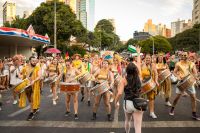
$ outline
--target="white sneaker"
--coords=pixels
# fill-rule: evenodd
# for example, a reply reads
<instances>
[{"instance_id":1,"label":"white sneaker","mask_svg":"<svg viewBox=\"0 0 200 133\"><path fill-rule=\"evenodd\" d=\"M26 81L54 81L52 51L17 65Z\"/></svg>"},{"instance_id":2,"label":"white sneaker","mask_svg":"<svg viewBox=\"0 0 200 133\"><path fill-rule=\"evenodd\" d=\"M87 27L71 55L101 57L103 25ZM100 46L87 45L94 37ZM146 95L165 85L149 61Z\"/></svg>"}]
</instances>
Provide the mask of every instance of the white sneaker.
<instances>
[{"instance_id":1,"label":"white sneaker","mask_svg":"<svg viewBox=\"0 0 200 133\"><path fill-rule=\"evenodd\" d=\"M50 93L52 93L52 89L50 89Z\"/></svg>"},{"instance_id":2,"label":"white sneaker","mask_svg":"<svg viewBox=\"0 0 200 133\"><path fill-rule=\"evenodd\" d=\"M153 111L151 114L150 112L150 117L154 118L152 119L157 119L157 117Z\"/></svg>"},{"instance_id":3,"label":"white sneaker","mask_svg":"<svg viewBox=\"0 0 200 133\"><path fill-rule=\"evenodd\" d=\"M13 101L13 105L15 105L19 102L16 100L15 100Z\"/></svg>"},{"instance_id":4,"label":"white sneaker","mask_svg":"<svg viewBox=\"0 0 200 133\"><path fill-rule=\"evenodd\" d=\"M57 104L55 99L54 101L53 99L53 105L56 105Z\"/></svg>"},{"instance_id":5,"label":"white sneaker","mask_svg":"<svg viewBox=\"0 0 200 133\"><path fill-rule=\"evenodd\" d=\"M0 112L2 110L1 106L0 108Z\"/></svg>"},{"instance_id":6,"label":"white sneaker","mask_svg":"<svg viewBox=\"0 0 200 133\"><path fill-rule=\"evenodd\" d=\"M172 106L170 102L169 101L165 103L165 105L171 107Z\"/></svg>"}]
</instances>

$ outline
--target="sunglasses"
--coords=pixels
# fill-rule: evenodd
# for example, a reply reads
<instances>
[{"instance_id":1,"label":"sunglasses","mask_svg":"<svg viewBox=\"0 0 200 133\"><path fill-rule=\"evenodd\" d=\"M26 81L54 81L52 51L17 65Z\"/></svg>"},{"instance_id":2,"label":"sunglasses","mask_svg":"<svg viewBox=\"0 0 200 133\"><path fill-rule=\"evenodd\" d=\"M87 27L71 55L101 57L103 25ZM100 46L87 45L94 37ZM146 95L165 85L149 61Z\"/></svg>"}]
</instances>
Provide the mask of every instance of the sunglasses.
<instances>
[{"instance_id":1,"label":"sunglasses","mask_svg":"<svg viewBox=\"0 0 200 133\"><path fill-rule=\"evenodd\" d=\"M182 57L187 57L187 55L182 55Z\"/></svg>"}]
</instances>

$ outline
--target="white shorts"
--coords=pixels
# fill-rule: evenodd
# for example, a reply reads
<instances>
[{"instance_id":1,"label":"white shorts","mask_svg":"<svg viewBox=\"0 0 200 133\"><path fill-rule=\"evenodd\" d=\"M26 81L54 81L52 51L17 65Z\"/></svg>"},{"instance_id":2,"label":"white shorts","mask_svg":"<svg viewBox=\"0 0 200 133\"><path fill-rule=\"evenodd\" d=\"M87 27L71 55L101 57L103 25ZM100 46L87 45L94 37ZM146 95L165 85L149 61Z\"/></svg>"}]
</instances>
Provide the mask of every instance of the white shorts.
<instances>
[{"instance_id":1,"label":"white shorts","mask_svg":"<svg viewBox=\"0 0 200 133\"><path fill-rule=\"evenodd\" d=\"M124 100L123 107L125 112L128 113L139 112L139 110L137 110L134 106L132 101L128 100Z\"/></svg>"},{"instance_id":2,"label":"white shorts","mask_svg":"<svg viewBox=\"0 0 200 133\"><path fill-rule=\"evenodd\" d=\"M9 70L3 70L3 74L9 76Z\"/></svg>"},{"instance_id":3,"label":"white shorts","mask_svg":"<svg viewBox=\"0 0 200 133\"><path fill-rule=\"evenodd\" d=\"M196 94L196 91L194 85L192 87L184 91L190 94ZM184 92L180 91L176 86L176 94L182 94Z\"/></svg>"}]
</instances>

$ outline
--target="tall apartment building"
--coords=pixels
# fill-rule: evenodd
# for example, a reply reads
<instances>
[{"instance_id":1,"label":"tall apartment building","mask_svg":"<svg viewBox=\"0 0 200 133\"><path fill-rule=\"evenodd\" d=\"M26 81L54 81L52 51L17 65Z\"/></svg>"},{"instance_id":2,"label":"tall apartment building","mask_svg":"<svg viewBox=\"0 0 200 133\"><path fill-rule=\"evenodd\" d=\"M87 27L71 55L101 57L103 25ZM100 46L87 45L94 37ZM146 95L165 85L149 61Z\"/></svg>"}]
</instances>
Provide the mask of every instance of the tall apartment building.
<instances>
[{"instance_id":1,"label":"tall apartment building","mask_svg":"<svg viewBox=\"0 0 200 133\"><path fill-rule=\"evenodd\" d=\"M171 37L170 33L171 35L170 29L167 28L166 25L161 24L161 23L157 25L155 23L154 25L151 19L150 19L145 23L144 28L144 32L148 32L149 34L153 36L158 35L163 36L168 38Z\"/></svg>"},{"instance_id":2,"label":"tall apartment building","mask_svg":"<svg viewBox=\"0 0 200 133\"><path fill-rule=\"evenodd\" d=\"M69 5L72 10L76 15L77 19L81 21L84 27L89 30L92 31L94 30L95 12L95 0L58 0L59 2L63 2L68 5ZM49 2L54 0L46 0L46 2Z\"/></svg>"},{"instance_id":3,"label":"tall apartment building","mask_svg":"<svg viewBox=\"0 0 200 133\"><path fill-rule=\"evenodd\" d=\"M147 32L153 36L157 35L156 34L156 25L152 23L152 19L147 19L149 20L145 23L144 28L144 32Z\"/></svg>"},{"instance_id":4,"label":"tall apartment building","mask_svg":"<svg viewBox=\"0 0 200 133\"><path fill-rule=\"evenodd\" d=\"M16 15L16 4L11 1L6 1L3 5L3 23L9 22L10 23L15 19Z\"/></svg>"},{"instance_id":5,"label":"tall apartment building","mask_svg":"<svg viewBox=\"0 0 200 133\"><path fill-rule=\"evenodd\" d=\"M185 20L181 20L179 19L176 21L171 23L171 33L173 38L176 34L177 34L182 32L188 29L192 28L192 21L190 20L189 19L187 23Z\"/></svg>"},{"instance_id":6,"label":"tall apartment building","mask_svg":"<svg viewBox=\"0 0 200 133\"><path fill-rule=\"evenodd\" d=\"M192 20L193 24L200 24L200 0L193 0L193 7L192 16Z\"/></svg>"}]
</instances>

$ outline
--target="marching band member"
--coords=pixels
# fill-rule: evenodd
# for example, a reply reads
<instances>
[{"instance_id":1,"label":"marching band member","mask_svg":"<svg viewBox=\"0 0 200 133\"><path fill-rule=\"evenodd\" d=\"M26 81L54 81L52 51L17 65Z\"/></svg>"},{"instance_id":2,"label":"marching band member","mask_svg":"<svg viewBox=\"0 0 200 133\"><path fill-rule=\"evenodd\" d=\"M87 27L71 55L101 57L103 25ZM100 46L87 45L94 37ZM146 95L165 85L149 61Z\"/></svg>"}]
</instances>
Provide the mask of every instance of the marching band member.
<instances>
[{"instance_id":1,"label":"marching band member","mask_svg":"<svg viewBox=\"0 0 200 133\"><path fill-rule=\"evenodd\" d=\"M142 76L143 81L145 81L151 78L152 78L157 85L158 86L159 86L158 81L158 75L156 67L156 64L154 63L152 63L151 56L148 54L147 54L143 63L142 64L141 70ZM154 112L154 103L156 95L157 94L155 89L153 90L148 93L147 92L147 97L149 101L150 117L154 118L155 120L157 117Z\"/></svg>"},{"instance_id":2,"label":"marching band member","mask_svg":"<svg viewBox=\"0 0 200 133\"><path fill-rule=\"evenodd\" d=\"M162 92L160 93L164 92L165 98L165 103L166 101L165 105L167 106L171 106L171 102L170 104L169 99L171 96L171 87L172 89L171 85L171 81L170 76L166 78L163 82L163 84L162 82L158 88L158 91ZM169 69L168 64L167 66L166 61L164 57L162 57L164 56L160 54L157 59L157 63L156 66L158 73L158 74L162 74L160 73L164 71L163 70Z\"/></svg>"},{"instance_id":3,"label":"marching band member","mask_svg":"<svg viewBox=\"0 0 200 133\"><path fill-rule=\"evenodd\" d=\"M74 60L72 61L73 67L79 70L80 71L84 69L83 67L82 69L83 64L82 60L81 59L80 60L81 56L80 54L74 54L73 57ZM84 99L84 87L85 86L81 85L81 94L82 96L81 101L85 100Z\"/></svg>"},{"instance_id":4,"label":"marching band member","mask_svg":"<svg viewBox=\"0 0 200 133\"><path fill-rule=\"evenodd\" d=\"M78 116L78 92L70 92L68 93L67 91L66 96L66 111L65 116L68 116L70 113L70 103L71 97L73 97L74 111L74 118L75 120L79 119ZM81 74L76 68L72 66L72 62L69 58L66 62L66 66L67 70L65 77L66 78L65 81L67 83L78 83L77 78L76 80L76 76Z\"/></svg>"},{"instance_id":5,"label":"marching band member","mask_svg":"<svg viewBox=\"0 0 200 133\"><path fill-rule=\"evenodd\" d=\"M56 100L58 100L57 89L57 87L58 83L57 83L59 79L61 73L58 66L58 62L56 58L55 57L52 61L52 62L47 68L48 77L49 77L53 80L50 84L52 93L53 93L53 100L52 98L53 102L53 105L56 105L57 104Z\"/></svg>"},{"instance_id":6,"label":"marching band member","mask_svg":"<svg viewBox=\"0 0 200 133\"><path fill-rule=\"evenodd\" d=\"M183 52L181 55L181 59L180 61L176 63L174 71L174 75L179 79L177 80L182 80L186 77L191 74L193 76L198 80L197 75L197 71L194 63L193 63L189 61L188 60L188 54L187 52ZM196 101L196 91L194 85L192 87L186 90L185 91L189 94L191 98L192 108L192 118L196 120L200 120L200 117L197 116L196 111L197 104ZM173 116L174 115L174 111L175 107L178 102L178 101L180 98L183 92L181 91L177 88L176 89L176 94L177 94L175 98L171 109L169 114Z\"/></svg>"},{"instance_id":7,"label":"marching band member","mask_svg":"<svg viewBox=\"0 0 200 133\"><path fill-rule=\"evenodd\" d=\"M28 116L27 120L29 121L33 119L34 118L36 113L39 111L40 105L40 83L41 75L41 71L39 66L37 66L38 60L33 56L32 55L29 59L30 63L30 65L27 65L26 70L26 76L27 76L26 78L28 79L31 86L31 89L26 91L26 94L29 102L31 106L31 112Z\"/></svg>"},{"instance_id":8,"label":"marching band member","mask_svg":"<svg viewBox=\"0 0 200 133\"><path fill-rule=\"evenodd\" d=\"M22 61L22 57L19 55L15 55L12 59L13 63L10 67L10 83L12 87L14 87L20 83L22 82L22 77L23 79L21 72L21 71L23 67L24 66L21 66ZM17 102L17 96L13 88L12 92L13 90L13 97L14 99L13 104L17 104L18 100Z\"/></svg>"},{"instance_id":9,"label":"marching band member","mask_svg":"<svg viewBox=\"0 0 200 133\"><path fill-rule=\"evenodd\" d=\"M90 73L91 73L91 64L89 59L90 55L86 54L85 56L84 54L84 59L83 63L84 67L86 70L84 70ZM85 91L87 95L87 101L89 107L91 104L90 100L91 96L91 92L89 91L91 87L91 78L90 81L87 82L85 86L86 86L86 90Z\"/></svg>"},{"instance_id":10,"label":"marching band member","mask_svg":"<svg viewBox=\"0 0 200 133\"><path fill-rule=\"evenodd\" d=\"M104 60L102 63L102 68L99 70L95 72L94 76L100 84L104 82L105 81L109 81L110 85L110 89L111 87L112 86L114 82L114 77L113 79L112 73L109 69L109 62L108 60ZM110 96L110 94L109 90L104 93L100 95L95 96L95 99L93 109L93 115L92 120L96 120L96 116L97 110L99 106L101 98L103 97L104 102L106 109L108 120L108 121L112 121L111 114Z\"/></svg>"}]
</instances>

